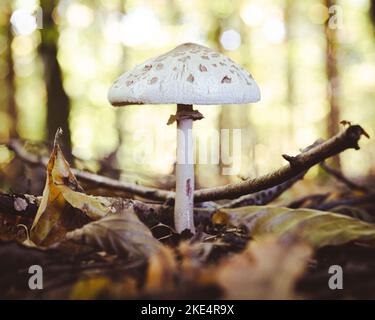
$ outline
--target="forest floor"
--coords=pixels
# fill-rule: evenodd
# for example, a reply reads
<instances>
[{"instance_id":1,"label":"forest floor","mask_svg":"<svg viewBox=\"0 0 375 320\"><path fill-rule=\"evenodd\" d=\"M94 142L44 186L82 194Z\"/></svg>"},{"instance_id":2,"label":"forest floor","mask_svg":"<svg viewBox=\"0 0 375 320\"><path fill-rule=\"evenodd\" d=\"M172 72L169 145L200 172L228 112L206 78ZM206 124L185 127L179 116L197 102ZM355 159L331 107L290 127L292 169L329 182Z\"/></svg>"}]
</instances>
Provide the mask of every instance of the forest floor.
<instances>
[{"instance_id":1,"label":"forest floor","mask_svg":"<svg viewBox=\"0 0 375 320\"><path fill-rule=\"evenodd\" d=\"M195 208L196 234L186 231L178 235L173 228L173 206L166 202L151 201L120 192L111 192L95 185L79 183L63 156L56 142L46 168L30 166L16 156L0 173L5 181L21 179L27 174L32 176L28 188L44 189L43 196L6 192L0 193L0 298L15 299L271 299L375 299L375 216L374 177L368 177L352 181L322 163L323 179L286 181L282 187L269 189L267 194L256 194L240 204L228 201L204 202ZM29 268L34 265L40 266L43 273L43 290L32 290L29 286L38 285L38 278L32 279L33 273Z\"/></svg>"}]
</instances>

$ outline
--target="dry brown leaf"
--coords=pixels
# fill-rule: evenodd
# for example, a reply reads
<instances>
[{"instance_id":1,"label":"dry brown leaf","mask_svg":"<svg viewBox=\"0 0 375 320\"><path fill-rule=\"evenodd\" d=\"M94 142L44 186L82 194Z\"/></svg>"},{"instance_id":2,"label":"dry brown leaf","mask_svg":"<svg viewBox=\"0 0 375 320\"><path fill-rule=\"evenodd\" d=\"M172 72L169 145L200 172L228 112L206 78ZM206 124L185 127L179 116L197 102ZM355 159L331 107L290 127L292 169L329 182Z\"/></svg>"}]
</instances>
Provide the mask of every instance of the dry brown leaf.
<instances>
[{"instance_id":1,"label":"dry brown leaf","mask_svg":"<svg viewBox=\"0 0 375 320\"><path fill-rule=\"evenodd\" d=\"M245 226L248 230L251 236L255 238L270 234L280 237L295 234L317 248L329 245L338 245L354 241L362 241L375 242L375 225L368 223L343 215L330 212L308 209L293 209L281 207L265 206L250 206L233 209L221 209L213 215L213 222L217 224L229 224L237 227L241 226Z\"/></svg>"},{"instance_id":2,"label":"dry brown leaf","mask_svg":"<svg viewBox=\"0 0 375 320\"><path fill-rule=\"evenodd\" d=\"M176 284L176 278L178 271L178 265L176 260L175 255L172 249L168 247L162 246L161 250L156 254L152 256L149 260L149 264L147 274L145 286L144 290L147 292L153 292L162 290L165 291L170 291L174 289Z\"/></svg>"},{"instance_id":3,"label":"dry brown leaf","mask_svg":"<svg viewBox=\"0 0 375 320\"><path fill-rule=\"evenodd\" d=\"M78 209L92 219L98 219L108 214L112 210L97 198L84 194L82 189L77 180L71 171L69 165L65 159L61 150L57 142L58 137L61 133L60 129L56 134L54 147L47 166L47 177L42 199L40 204L30 232L31 241L39 245L47 246L63 239L65 235L68 231L83 225L85 218L72 208Z\"/></svg>"},{"instance_id":4,"label":"dry brown leaf","mask_svg":"<svg viewBox=\"0 0 375 320\"><path fill-rule=\"evenodd\" d=\"M298 242L283 242L276 238L272 237L268 237L255 241L251 241L243 253L234 256L221 264L218 268L210 271L217 274L216 278L218 283L225 293L224 299L295 299L299 297L295 292L294 288L297 281L303 273L306 267L308 260L311 256L312 250L310 246L304 243Z\"/></svg>"},{"instance_id":5,"label":"dry brown leaf","mask_svg":"<svg viewBox=\"0 0 375 320\"><path fill-rule=\"evenodd\" d=\"M122 256L141 257L149 257L160 251L162 244L154 238L151 232L138 218L132 210L126 210L121 213L108 215L100 220L89 223L79 229L70 232L66 234L66 239L82 243L104 251Z\"/></svg>"}]
</instances>

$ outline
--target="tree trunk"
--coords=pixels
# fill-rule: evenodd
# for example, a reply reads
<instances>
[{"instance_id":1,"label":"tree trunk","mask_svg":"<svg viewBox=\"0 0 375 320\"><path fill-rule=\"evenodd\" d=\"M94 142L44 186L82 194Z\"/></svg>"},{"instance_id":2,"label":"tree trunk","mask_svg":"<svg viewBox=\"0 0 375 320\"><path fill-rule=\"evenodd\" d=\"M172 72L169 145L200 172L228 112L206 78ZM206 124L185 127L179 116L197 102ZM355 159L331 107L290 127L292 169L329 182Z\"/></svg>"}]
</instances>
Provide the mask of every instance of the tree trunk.
<instances>
[{"instance_id":1,"label":"tree trunk","mask_svg":"<svg viewBox=\"0 0 375 320\"><path fill-rule=\"evenodd\" d=\"M289 133L289 141L294 143L295 137L294 115L295 109L295 101L294 78L294 56L293 29L293 0L286 0L285 9L286 34L287 46L286 76L287 84L287 94L286 98L289 109L289 127L288 125Z\"/></svg>"},{"instance_id":2,"label":"tree trunk","mask_svg":"<svg viewBox=\"0 0 375 320\"><path fill-rule=\"evenodd\" d=\"M217 17L214 24L209 36L210 39L213 43L215 47L218 52L223 52L220 42L220 37L223 31L223 20ZM227 129L231 129L231 108L228 106L222 105L218 119L218 130ZM226 184L230 183L230 178L227 176L222 174L224 170L224 166L221 155L222 153L222 144L220 141L220 162L218 168L217 176L217 180L216 184Z\"/></svg>"},{"instance_id":3,"label":"tree trunk","mask_svg":"<svg viewBox=\"0 0 375 320\"><path fill-rule=\"evenodd\" d=\"M47 92L47 116L48 140L53 141L57 128L61 127L65 133L62 137L63 148L66 158L71 159L71 138L69 124L69 116L70 102L63 86L62 71L58 62L57 57L58 50L57 45L59 34L57 26L54 22L52 16L54 9L58 6L58 1L44 0L40 2L43 12L43 28L41 31L41 43L39 49L44 65L44 75Z\"/></svg>"},{"instance_id":4,"label":"tree trunk","mask_svg":"<svg viewBox=\"0 0 375 320\"><path fill-rule=\"evenodd\" d=\"M17 108L15 98L15 94L16 90L15 81L14 62L13 58L11 45L14 37L12 31L12 27L10 23L9 23L12 12L12 5L10 0L8 0L5 5L5 14L7 23L5 23L3 31L4 35L7 39L6 44L6 48L4 54L4 58L7 68L4 85L6 92L6 109L9 119L9 137L13 138L18 136L17 128L18 118Z\"/></svg>"},{"instance_id":5,"label":"tree trunk","mask_svg":"<svg viewBox=\"0 0 375 320\"><path fill-rule=\"evenodd\" d=\"M325 27L326 45L326 60L327 88L327 96L329 104L329 112L327 122L327 136L334 136L338 132L338 128L340 119L340 111L338 98L339 96L339 77L337 63L337 26L333 25L330 25L330 19L334 18L330 16L326 23ZM336 0L325 0L325 4L328 9L336 4ZM339 168L340 166L340 159L338 155L333 158L334 167Z\"/></svg>"}]
</instances>

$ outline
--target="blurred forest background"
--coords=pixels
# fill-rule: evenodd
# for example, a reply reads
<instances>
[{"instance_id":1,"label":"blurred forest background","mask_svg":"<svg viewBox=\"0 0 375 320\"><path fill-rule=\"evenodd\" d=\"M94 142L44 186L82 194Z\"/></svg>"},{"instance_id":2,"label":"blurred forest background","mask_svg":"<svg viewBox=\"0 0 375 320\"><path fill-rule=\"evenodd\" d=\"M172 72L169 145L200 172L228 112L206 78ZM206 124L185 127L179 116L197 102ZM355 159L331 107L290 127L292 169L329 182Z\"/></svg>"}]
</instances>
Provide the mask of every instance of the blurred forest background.
<instances>
[{"instance_id":1,"label":"blurred forest background","mask_svg":"<svg viewBox=\"0 0 375 320\"><path fill-rule=\"evenodd\" d=\"M212 0L208 1L192 0L1 0L0 6L0 143L5 143L11 138L20 138L34 141L51 141L58 126L64 129L63 143L66 150L71 150L73 156L66 155L77 167L148 185L173 186L173 165L175 157L175 128L166 125L169 115L175 112L175 106L133 106L125 108L112 108L107 100L107 90L118 76L138 63L171 49L184 42L196 42L219 50L249 70L261 88L262 100L254 105L228 106L203 106L198 108L205 116L204 120L195 122L195 134L202 138L214 128L243 128L241 172L239 176L222 176L216 165L197 165L197 179L200 187L217 185L263 174L284 164L281 154L294 154L320 137L325 138L338 132L340 119L362 124L371 137L375 137L375 0L303 0ZM355 177L373 174L375 169L375 139L361 142L362 152L345 152L334 162L349 176ZM15 157L6 147L0 145L1 189L17 188L7 183L9 176L21 174L8 168ZM143 135L141 129L153 135L147 153L152 160L139 165L134 159L134 154L145 152L138 148ZM312 179L322 175L316 166L305 178ZM14 192L31 192L19 189Z\"/></svg>"}]
</instances>

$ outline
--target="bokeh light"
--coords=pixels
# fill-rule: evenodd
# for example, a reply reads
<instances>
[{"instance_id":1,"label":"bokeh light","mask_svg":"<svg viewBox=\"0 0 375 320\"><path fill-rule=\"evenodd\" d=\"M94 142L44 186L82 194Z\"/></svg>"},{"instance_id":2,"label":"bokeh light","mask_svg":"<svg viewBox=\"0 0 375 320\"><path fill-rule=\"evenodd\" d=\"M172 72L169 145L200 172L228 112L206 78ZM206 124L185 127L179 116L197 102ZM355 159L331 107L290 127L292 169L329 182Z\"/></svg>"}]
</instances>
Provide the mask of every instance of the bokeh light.
<instances>
[{"instance_id":1,"label":"bokeh light","mask_svg":"<svg viewBox=\"0 0 375 320\"><path fill-rule=\"evenodd\" d=\"M33 13L32 11L25 9L21 8L16 10L12 13L10 21L12 25L13 29L17 36L18 35L29 35L34 32L37 28L38 27L36 17Z\"/></svg>"},{"instance_id":2,"label":"bokeh light","mask_svg":"<svg viewBox=\"0 0 375 320\"><path fill-rule=\"evenodd\" d=\"M231 29L223 32L220 38L220 42L224 49L228 50L229 51L233 51L239 48L241 44L241 35L236 31L232 29Z\"/></svg>"}]
</instances>

